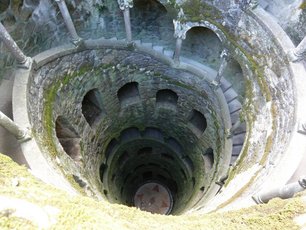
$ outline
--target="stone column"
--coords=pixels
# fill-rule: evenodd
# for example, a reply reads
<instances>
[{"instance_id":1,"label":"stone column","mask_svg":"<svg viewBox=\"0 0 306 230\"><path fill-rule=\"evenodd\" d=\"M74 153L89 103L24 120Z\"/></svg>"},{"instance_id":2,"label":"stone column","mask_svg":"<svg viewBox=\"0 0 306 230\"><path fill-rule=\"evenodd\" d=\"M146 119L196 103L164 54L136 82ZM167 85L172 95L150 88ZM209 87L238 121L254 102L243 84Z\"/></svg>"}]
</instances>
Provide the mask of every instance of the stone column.
<instances>
[{"instance_id":1,"label":"stone column","mask_svg":"<svg viewBox=\"0 0 306 230\"><path fill-rule=\"evenodd\" d=\"M118 2L119 7L123 12L125 26L126 34L127 41L130 42L132 41L131 21L130 20L130 11L129 9L133 7L133 0L117 0Z\"/></svg>"},{"instance_id":2,"label":"stone column","mask_svg":"<svg viewBox=\"0 0 306 230\"><path fill-rule=\"evenodd\" d=\"M301 61L305 58L306 52L306 35L302 41L301 41L297 47L293 49L288 52L288 57L290 61L295 62Z\"/></svg>"},{"instance_id":3,"label":"stone column","mask_svg":"<svg viewBox=\"0 0 306 230\"><path fill-rule=\"evenodd\" d=\"M221 59L221 65L220 65L216 78L210 83L214 86L213 87L215 90L219 88L221 83L221 79L223 76L225 69L227 66L229 59L228 51L225 48L220 55Z\"/></svg>"},{"instance_id":4,"label":"stone column","mask_svg":"<svg viewBox=\"0 0 306 230\"><path fill-rule=\"evenodd\" d=\"M176 39L176 47L173 56L173 58L175 62L179 62L180 55L181 51L182 45L183 40L186 39L186 35L188 28L186 24L182 23L181 22L177 20L173 20L174 28L174 36Z\"/></svg>"},{"instance_id":5,"label":"stone column","mask_svg":"<svg viewBox=\"0 0 306 230\"><path fill-rule=\"evenodd\" d=\"M306 177L302 178L296 182L288 184L280 188L273 189L267 192L262 193L258 195L252 197L253 199L257 204L268 203L268 201L274 198L278 197L282 199L285 199L293 197L294 195L295 194L302 191L306 189Z\"/></svg>"},{"instance_id":6,"label":"stone column","mask_svg":"<svg viewBox=\"0 0 306 230\"><path fill-rule=\"evenodd\" d=\"M69 12L67 6L65 2L65 0L54 0L56 1L58 5L64 20L64 22L72 38L72 40L71 40L74 45L79 46L82 42L83 41L82 38L79 37L76 31L75 27L73 23Z\"/></svg>"},{"instance_id":7,"label":"stone column","mask_svg":"<svg viewBox=\"0 0 306 230\"><path fill-rule=\"evenodd\" d=\"M18 46L16 43L7 31L1 22L0 23L0 39L4 44L6 48L7 48L17 61L19 66L23 68L29 69L31 65L32 61L32 59L31 58L26 56Z\"/></svg>"},{"instance_id":8,"label":"stone column","mask_svg":"<svg viewBox=\"0 0 306 230\"><path fill-rule=\"evenodd\" d=\"M7 130L16 137L16 139L22 142L27 140L31 139L31 135L30 135L28 130L25 130L21 128L14 122L8 117L3 113L0 110L0 126L1 126Z\"/></svg>"}]
</instances>

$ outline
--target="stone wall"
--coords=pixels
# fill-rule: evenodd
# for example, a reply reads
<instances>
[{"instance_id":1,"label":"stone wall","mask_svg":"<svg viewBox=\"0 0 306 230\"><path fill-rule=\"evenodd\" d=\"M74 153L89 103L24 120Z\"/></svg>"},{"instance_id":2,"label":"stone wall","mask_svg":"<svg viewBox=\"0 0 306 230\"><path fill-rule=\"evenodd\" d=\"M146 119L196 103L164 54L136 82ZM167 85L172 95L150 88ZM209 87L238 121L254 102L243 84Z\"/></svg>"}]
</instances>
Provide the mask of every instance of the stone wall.
<instances>
[{"instance_id":1,"label":"stone wall","mask_svg":"<svg viewBox=\"0 0 306 230\"><path fill-rule=\"evenodd\" d=\"M90 186L85 189L94 191L99 197L104 187L99 178L98 170L101 163L106 163L105 154L106 148L112 139L118 138L122 130L133 127L143 131L146 127L158 127L165 133L165 137L172 137L178 140L183 147L186 155L190 157L195 166L194 175L196 179L195 183L194 196L204 184L210 184L212 180L216 180L217 172L219 167L225 167L222 163L225 132L218 101L210 87L202 78L181 70L173 69L144 54L122 50L100 49L102 50L85 51L78 54L65 56L50 63L33 72L29 89L29 100L30 116L34 131L42 149L50 160L58 159L57 163L67 175L74 175ZM76 162L64 152L56 136L55 129L55 122L58 116L64 117L70 124L81 139L80 145L81 151L81 162ZM103 113L98 122L90 126L82 113L82 102L85 95L92 89L97 89L100 96ZM118 99L118 91L121 87L130 82L138 82L140 99L123 108ZM156 92L161 89L169 89L177 93L178 99L176 110L166 108L156 109ZM207 127L204 133L200 135L190 128L188 120L193 109L201 112L207 120ZM201 156L207 148L213 148L215 157L214 170L205 174L203 158ZM183 197L191 193L182 194L183 203L188 199Z\"/></svg>"}]
</instances>

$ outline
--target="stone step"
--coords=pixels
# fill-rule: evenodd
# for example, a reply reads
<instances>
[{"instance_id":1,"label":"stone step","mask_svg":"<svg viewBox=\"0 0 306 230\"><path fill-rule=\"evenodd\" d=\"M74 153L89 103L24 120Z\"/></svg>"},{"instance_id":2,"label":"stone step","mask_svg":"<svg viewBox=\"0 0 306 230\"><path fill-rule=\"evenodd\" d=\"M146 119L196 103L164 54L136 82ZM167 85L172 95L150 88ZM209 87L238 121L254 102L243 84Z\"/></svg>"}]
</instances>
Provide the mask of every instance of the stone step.
<instances>
[{"instance_id":1,"label":"stone step","mask_svg":"<svg viewBox=\"0 0 306 230\"><path fill-rule=\"evenodd\" d=\"M232 164L233 166L235 162L236 162L238 158L238 156L232 156L230 162L230 167Z\"/></svg>"},{"instance_id":2,"label":"stone step","mask_svg":"<svg viewBox=\"0 0 306 230\"><path fill-rule=\"evenodd\" d=\"M230 103L231 102L238 97L238 96L234 89L233 88L229 88L225 93L224 91L224 95L226 99L227 103Z\"/></svg>"},{"instance_id":3,"label":"stone step","mask_svg":"<svg viewBox=\"0 0 306 230\"><path fill-rule=\"evenodd\" d=\"M240 155L243 145L235 145L237 146L233 146L232 152L232 156L237 156L238 157Z\"/></svg>"},{"instance_id":4,"label":"stone step","mask_svg":"<svg viewBox=\"0 0 306 230\"><path fill-rule=\"evenodd\" d=\"M245 133L241 133L241 134L234 135L232 138L233 146L242 145L244 142L245 137Z\"/></svg>"},{"instance_id":5,"label":"stone step","mask_svg":"<svg viewBox=\"0 0 306 230\"><path fill-rule=\"evenodd\" d=\"M133 42L138 45L142 44L141 43L141 40L134 40Z\"/></svg>"},{"instance_id":6,"label":"stone step","mask_svg":"<svg viewBox=\"0 0 306 230\"><path fill-rule=\"evenodd\" d=\"M232 125L236 123L238 120L239 118L240 120L240 111L239 110L235 112L230 114Z\"/></svg>"},{"instance_id":7,"label":"stone step","mask_svg":"<svg viewBox=\"0 0 306 230\"><path fill-rule=\"evenodd\" d=\"M246 133L246 123L242 123L234 132L234 134L237 134Z\"/></svg>"},{"instance_id":8,"label":"stone step","mask_svg":"<svg viewBox=\"0 0 306 230\"><path fill-rule=\"evenodd\" d=\"M259 4L265 11L269 6L269 5L266 0L259 0Z\"/></svg>"},{"instance_id":9,"label":"stone step","mask_svg":"<svg viewBox=\"0 0 306 230\"><path fill-rule=\"evenodd\" d=\"M228 104L230 114L231 114L241 109L242 106L240 102L236 99L234 100Z\"/></svg>"},{"instance_id":10,"label":"stone step","mask_svg":"<svg viewBox=\"0 0 306 230\"><path fill-rule=\"evenodd\" d=\"M163 53L164 49L164 48L165 47L161 46L155 45L157 46L153 46L153 49L158 52L161 53Z\"/></svg>"},{"instance_id":11,"label":"stone step","mask_svg":"<svg viewBox=\"0 0 306 230\"><path fill-rule=\"evenodd\" d=\"M226 79L222 77L220 82L221 84L221 88L223 92L224 93L232 87L232 84L226 80Z\"/></svg>"},{"instance_id":12,"label":"stone step","mask_svg":"<svg viewBox=\"0 0 306 230\"><path fill-rule=\"evenodd\" d=\"M153 48L153 44L151 43L142 43L142 47L143 45L144 47L152 49Z\"/></svg>"},{"instance_id":13,"label":"stone step","mask_svg":"<svg viewBox=\"0 0 306 230\"><path fill-rule=\"evenodd\" d=\"M163 52L165 56L172 58L173 58L173 56L174 52L171 50L164 50L164 52Z\"/></svg>"}]
</instances>

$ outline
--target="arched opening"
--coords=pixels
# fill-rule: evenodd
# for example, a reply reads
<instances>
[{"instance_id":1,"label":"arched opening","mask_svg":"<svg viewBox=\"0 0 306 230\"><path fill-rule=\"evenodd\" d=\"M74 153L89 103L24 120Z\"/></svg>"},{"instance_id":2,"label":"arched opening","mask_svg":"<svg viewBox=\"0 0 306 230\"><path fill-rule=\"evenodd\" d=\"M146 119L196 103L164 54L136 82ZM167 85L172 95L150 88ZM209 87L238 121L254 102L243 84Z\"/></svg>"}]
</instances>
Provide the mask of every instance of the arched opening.
<instances>
[{"instance_id":1,"label":"arched opening","mask_svg":"<svg viewBox=\"0 0 306 230\"><path fill-rule=\"evenodd\" d=\"M223 77L231 84L231 88L236 92L237 98L241 103L243 103L243 98L245 98L245 90L246 85L245 83L245 79L243 75L243 72L240 65L235 59L231 58L227 64L227 65L224 72ZM227 97L230 92L226 92L224 93L228 103L231 102L228 100L232 100L237 99L232 97Z\"/></svg>"},{"instance_id":2,"label":"arched opening","mask_svg":"<svg viewBox=\"0 0 306 230\"><path fill-rule=\"evenodd\" d=\"M121 107L123 107L136 103L140 101L140 96L138 88L138 83L136 82L130 82L121 87L118 91L117 94Z\"/></svg>"},{"instance_id":3,"label":"arched opening","mask_svg":"<svg viewBox=\"0 0 306 230\"><path fill-rule=\"evenodd\" d=\"M168 14L166 9L159 1L153 0L133 0L134 7L130 9L131 15L131 22L132 26L133 36L135 40L140 40L144 42L153 42L160 41L157 43L172 44L174 39L173 36L174 31L173 27L172 18Z\"/></svg>"},{"instance_id":4,"label":"arched opening","mask_svg":"<svg viewBox=\"0 0 306 230\"><path fill-rule=\"evenodd\" d=\"M207 122L205 116L200 112L196 110L193 110L190 117L189 122L189 127L194 131L196 135L200 136L204 132L207 127Z\"/></svg>"},{"instance_id":5,"label":"arched opening","mask_svg":"<svg viewBox=\"0 0 306 230\"><path fill-rule=\"evenodd\" d=\"M203 27L193 27L186 33L186 38L183 42L181 54L182 56L193 59L208 66L217 70L221 64L220 55L223 49L222 44L220 40L216 34L211 30L207 28Z\"/></svg>"},{"instance_id":6,"label":"arched opening","mask_svg":"<svg viewBox=\"0 0 306 230\"><path fill-rule=\"evenodd\" d=\"M56 135L62 147L65 152L70 158L74 160L75 163L80 164L82 159L80 143L81 139L77 132L69 122L67 119L62 116L60 116L56 119L55 126Z\"/></svg>"},{"instance_id":7,"label":"arched opening","mask_svg":"<svg viewBox=\"0 0 306 230\"><path fill-rule=\"evenodd\" d=\"M164 90L159 90L156 95L156 105L157 107L161 107L173 109L175 110L177 106L178 97L176 93L173 91L169 89L162 89Z\"/></svg>"},{"instance_id":8,"label":"arched opening","mask_svg":"<svg viewBox=\"0 0 306 230\"><path fill-rule=\"evenodd\" d=\"M214 153L212 148L208 148L203 154L203 156L202 154L204 160L205 166L205 171L208 172L212 169L214 162Z\"/></svg>"},{"instance_id":9,"label":"arched opening","mask_svg":"<svg viewBox=\"0 0 306 230\"><path fill-rule=\"evenodd\" d=\"M82 103L82 112L86 120L90 126L93 126L94 123L102 117L103 113L101 96L99 91L97 90L99 89L93 89L89 91L88 91L84 97Z\"/></svg>"}]
</instances>

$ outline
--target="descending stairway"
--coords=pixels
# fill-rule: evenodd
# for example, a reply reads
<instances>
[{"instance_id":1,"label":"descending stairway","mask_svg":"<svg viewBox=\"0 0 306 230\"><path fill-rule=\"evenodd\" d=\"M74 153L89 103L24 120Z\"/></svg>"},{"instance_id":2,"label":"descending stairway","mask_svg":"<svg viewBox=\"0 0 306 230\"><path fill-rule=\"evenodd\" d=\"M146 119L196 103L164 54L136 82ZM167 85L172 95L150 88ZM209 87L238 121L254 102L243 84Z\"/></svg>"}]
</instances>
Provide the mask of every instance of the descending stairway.
<instances>
[{"instance_id":1,"label":"descending stairway","mask_svg":"<svg viewBox=\"0 0 306 230\"><path fill-rule=\"evenodd\" d=\"M229 82L223 77L221 80L221 88L226 100L230 114L232 126L240 119L240 113L242 106L238 99L238 95L233 88L231 83ZM245 138L246 130L246 123L242 123L234 132L232 136L232 142L233 144L232 149L231 164L234 164L239 156L242 149ZM156 53L164 55L169 58L173 58L174 51L166 48L160 45L154 45L151 43L143 43L139 40L133 42L143 47L153 49ZM203 64L197 62L193 60L189 61L188 59L188 63L196 64L197 67L204 67ZM181 59L187 59L182 57Z\"/></svg>"},{"instance_id":2,"label":"descending stairway","mask_svg":"<svg viewBox=\"0 0 306 230\"><path fill-rule=\"evenodd\" d=\"M221 88L226 99L228 105L231 118L232 125L234 125L240 118L240 113L242 106L238 99L238 95L234 89L232 88L232 84L228 82L225 78L221 78ZM232 152L231 163L232 165L236 161L239 156L242 149L245 138L246 130L246 125L245 123L241 123L241 124L234 132L232 137L233 141L233 147Z\"/></svg>"}]
</instances>

